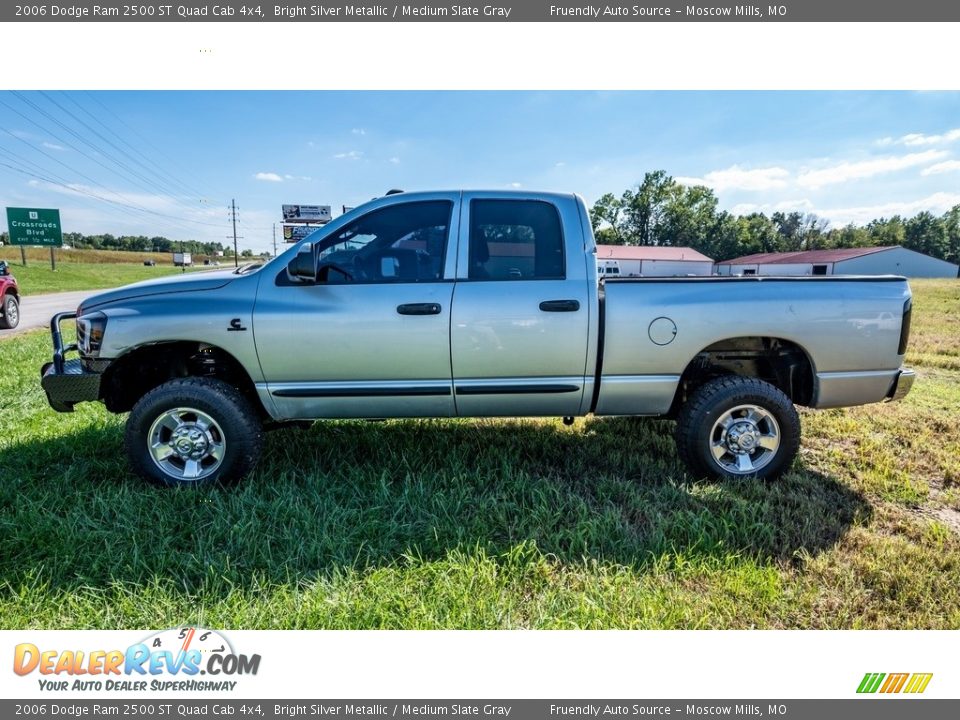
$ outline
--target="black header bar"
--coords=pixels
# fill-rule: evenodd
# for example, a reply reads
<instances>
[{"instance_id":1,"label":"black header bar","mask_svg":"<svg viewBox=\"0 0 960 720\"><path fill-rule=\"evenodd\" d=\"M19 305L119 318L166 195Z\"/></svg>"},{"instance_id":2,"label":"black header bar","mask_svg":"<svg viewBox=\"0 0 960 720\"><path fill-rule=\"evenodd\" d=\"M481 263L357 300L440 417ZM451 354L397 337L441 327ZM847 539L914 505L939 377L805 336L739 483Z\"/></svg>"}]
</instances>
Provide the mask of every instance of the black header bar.
<instances>
[{"instance_id":1,"label":"black header bar","mask_svg":"<svg viewBox=\"0 0 960 720\"><path fill-rule=\"evenodd\" d=\"M69 0L56 2L38 1L0 5L0 22L402 22L783 22L960 22L960 3L941 0L776 0L770 2L739 3L723 2L671 2L653 1L627 4L586 2L551 2L540 0L502 0L489 3L409 2L355 2L265 3L258 0L184 3Z\"/></svg>"}]
</instances>

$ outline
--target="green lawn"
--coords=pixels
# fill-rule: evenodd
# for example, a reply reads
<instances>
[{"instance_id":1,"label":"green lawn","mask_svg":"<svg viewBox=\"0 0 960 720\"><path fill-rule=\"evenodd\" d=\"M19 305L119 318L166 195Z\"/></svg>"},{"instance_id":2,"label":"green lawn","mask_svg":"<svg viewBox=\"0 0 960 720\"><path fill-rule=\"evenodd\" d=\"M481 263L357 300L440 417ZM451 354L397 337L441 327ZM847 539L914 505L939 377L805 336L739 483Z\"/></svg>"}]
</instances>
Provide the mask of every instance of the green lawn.
<instances>
[{"instance_id":1,"label":"green lawn","mask_svg":"<svg viewBox=\"0 0 960 720\"><path fill-rule=\"evenodd\" d=\"M17 280L23 295L31 295L47 293L108 288L177 273L182 273L181 269L169 265L145 266L141 264L123 263L82 263L64 262L58 263L56 271L51 270L49 259L45 264L33 261L26 266L11 263L10 268L11 272ZM201 268L188 268L188 272Z\"/></svg>"},{"instance_id":2,"label":"green lawn","mask_svg":"<svg viewBox=\"0 0 960 720\"><path fill-rule=\"evenodd\" d=\"M779 482L691 482L675 458L671 422L588 418L566 428L558 421L334 422L272 433L256 474L237 488L197 492L156 490L129 476L121 454L122 420L91 404L68 416L49 411L39 388L37 369L49 352L49 338L38 331L0 344L0 404L5 420L0 439L0 628L156 628L187 622L230 628L959 628L960 624L960 332L960 283L947 281L915 282L915 346L910 358L921 374L913 393L902 403L803 414L804 445L793 471Z\"/></svg>"}]
</instances>

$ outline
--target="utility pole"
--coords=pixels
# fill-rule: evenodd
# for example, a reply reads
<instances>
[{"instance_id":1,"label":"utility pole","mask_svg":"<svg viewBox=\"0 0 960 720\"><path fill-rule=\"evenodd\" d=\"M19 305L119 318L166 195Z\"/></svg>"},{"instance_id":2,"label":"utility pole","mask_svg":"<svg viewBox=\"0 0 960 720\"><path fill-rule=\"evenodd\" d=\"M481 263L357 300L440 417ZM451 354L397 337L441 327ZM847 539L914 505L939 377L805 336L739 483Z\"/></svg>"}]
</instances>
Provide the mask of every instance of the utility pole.
<instances>
[{"instance_id":1,"label":"utility pole","mask_svg":"<svg viewBox=\"0 0 960 720\"><path fill-rule=\"evenodd\" d=\"M274 257L278 256L277 255L276 229L276 223L273 223L273 243Z\"/></svg>"},{"instance_id":2,"label":"utility pole","mask_svg":"<svg viewBox=\"0 0 960 720\"><path fill-rule=\"evenodd\" d=\"M233 232L232 234L234 249L234 253L235 267L238 267L239 263L238 240L243 238L242 237L238 238L236 229L237 212L237 208L235 204L235 199L232 199L230 208Z\"/></svg>"}]
</instances>

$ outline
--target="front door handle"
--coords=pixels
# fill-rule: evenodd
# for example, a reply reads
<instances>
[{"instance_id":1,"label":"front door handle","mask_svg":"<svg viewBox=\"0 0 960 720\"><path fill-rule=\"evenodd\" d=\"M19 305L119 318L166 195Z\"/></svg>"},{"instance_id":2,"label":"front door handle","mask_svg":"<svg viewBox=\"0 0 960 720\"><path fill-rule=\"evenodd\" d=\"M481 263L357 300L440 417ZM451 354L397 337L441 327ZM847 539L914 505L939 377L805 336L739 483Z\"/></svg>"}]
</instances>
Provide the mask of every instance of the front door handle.
<instances>
[{"instance_id":1,"label":"front door handle","mask_svg":"<svg viewBox=\"0 0 960 720\"><path fill-rule=\"evenodd\" d=\"M579 310L580 306L579 301L570 299L568 300L556 300L544 301L539 304L539 309L544 312L574 312Z\"/></svg>"},{"instance_id":2,"label":"front door handle","mask_svg":"<svg viewBox=\"0 0 960 720\"><path fill-rule=\"evenodd\" d=\"M442 309L440 304L436 303L411 303L407 304L402 304L397 306L397 313L403 315L435 315L440 314Z\"/></svg>"}]
</instances>

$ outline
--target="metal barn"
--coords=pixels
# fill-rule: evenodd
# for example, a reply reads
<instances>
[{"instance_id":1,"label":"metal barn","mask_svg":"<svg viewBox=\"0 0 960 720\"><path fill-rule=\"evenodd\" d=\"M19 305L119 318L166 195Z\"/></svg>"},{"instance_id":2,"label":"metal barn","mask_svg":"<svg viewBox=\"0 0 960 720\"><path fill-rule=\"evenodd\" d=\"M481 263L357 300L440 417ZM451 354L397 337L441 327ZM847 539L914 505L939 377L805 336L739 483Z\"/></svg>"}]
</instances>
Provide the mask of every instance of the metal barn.
<instances>
[{"instance_id":1,"label":"metal barn","mask_svg":"<svg viewBox=\"0 0 960 720\"><path fill-rule=\"evenodd\" d=\"M958 265L898 246L873 247L756 254L717 263L716 270L719 275L878 275L892 274L916 278L958 278Z\"/></svg>"}]
</instances>

